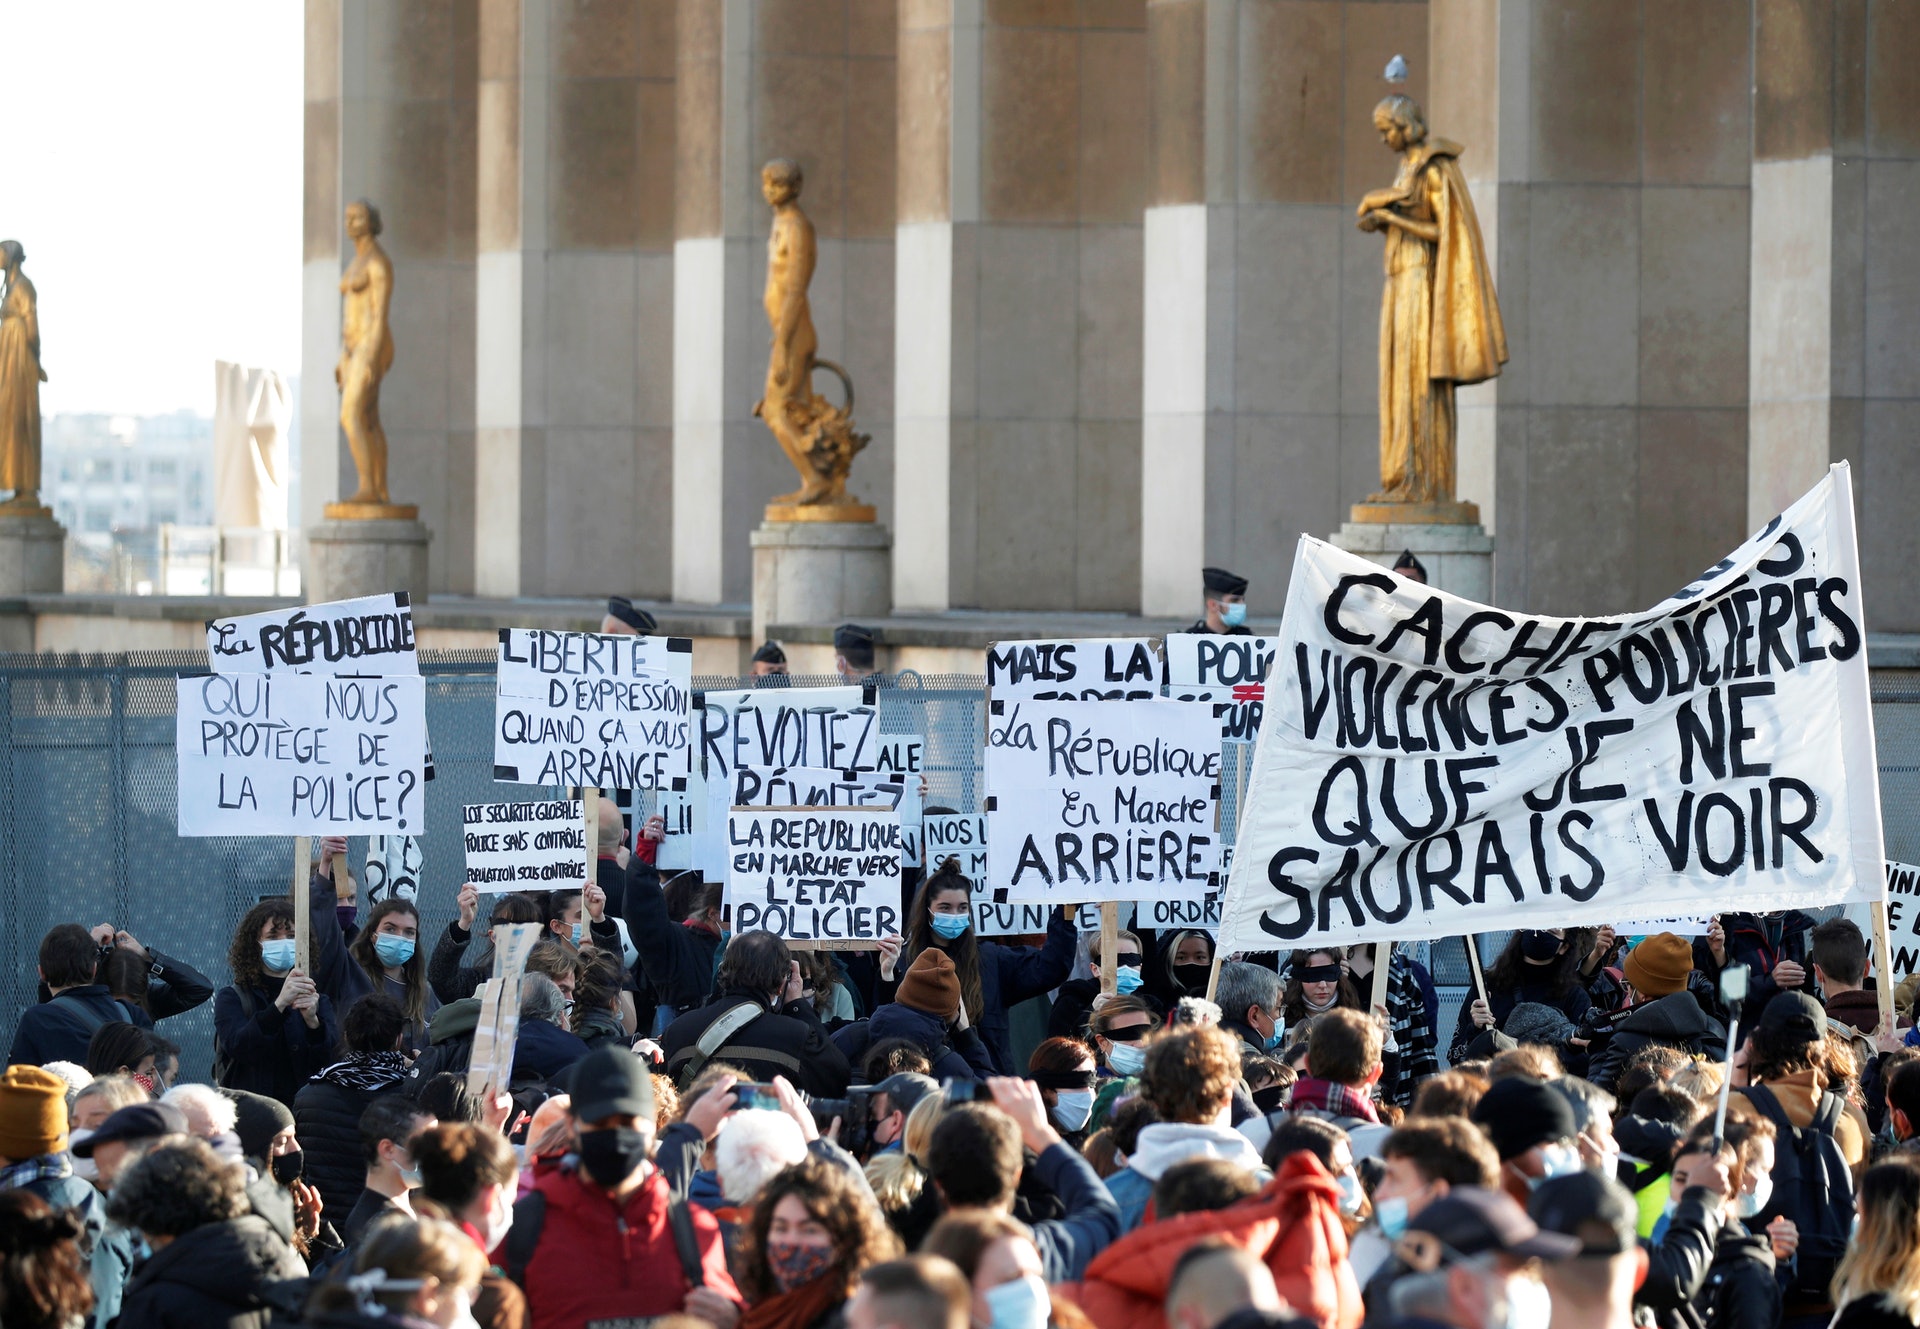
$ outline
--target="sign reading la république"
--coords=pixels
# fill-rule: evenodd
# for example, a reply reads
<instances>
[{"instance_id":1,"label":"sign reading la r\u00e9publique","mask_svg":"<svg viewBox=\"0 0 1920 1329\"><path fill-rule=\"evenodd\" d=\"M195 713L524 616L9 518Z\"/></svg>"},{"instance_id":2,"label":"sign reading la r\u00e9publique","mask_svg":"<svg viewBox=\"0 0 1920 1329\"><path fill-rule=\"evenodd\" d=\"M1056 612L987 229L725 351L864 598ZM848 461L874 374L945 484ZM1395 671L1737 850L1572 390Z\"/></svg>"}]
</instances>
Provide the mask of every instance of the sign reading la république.
<instances>
[{"instance_id":1,"label":"sign reading la r\u00e9publique","mask_svg":"<svg viewBox=\"0 0 1920 1329\"><path fill-rule=\"evenodd\" d=\"M495 780L504 782L609 789L670 788L689 777L691 753L691 640L686 638L504 629L499 633L495 734Z\"/></svg>"},{"instance_id":2,"label":"sign reading la r\u00e9publique","mask_svg":"<svg viewBox=\"0 0 1920 1329\"><path fill-rule=\"evenodd\" d=\"M1818 906L1881 899L1883 847L1849 470L1841 463L1800 500L1714 567L1646 613L1606 618L1551 618L1482 606L1408 580L1317 540L1302 537L1295 562L1223 911L1222 950L1254 950L1651 918Z\"/></svg>"},{"instance_id":3,"label":"sign reading la r\u00e9publique","mask_svg":"<svg viewBox=\"0 0 1920 1329\"><path fill-rule=\"evenodd\" d=\"M216 674L245 674L289 672L359 675L419 674L410 598L405 591L208 621L206 627L209 661Z\"/></svg>"}]
</instances>

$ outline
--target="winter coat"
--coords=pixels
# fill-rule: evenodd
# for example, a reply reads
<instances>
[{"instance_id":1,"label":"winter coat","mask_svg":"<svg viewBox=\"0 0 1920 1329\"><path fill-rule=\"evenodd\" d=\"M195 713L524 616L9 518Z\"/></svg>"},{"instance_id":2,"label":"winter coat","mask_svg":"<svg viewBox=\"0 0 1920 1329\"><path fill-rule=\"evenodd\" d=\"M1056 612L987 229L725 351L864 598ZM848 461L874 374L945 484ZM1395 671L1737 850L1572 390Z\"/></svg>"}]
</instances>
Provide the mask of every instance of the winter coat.
<instances>
[{"instance_id":1,"label":"winter coat","mask_svg":"<svg viewBox=\"0 0 1920 1329\"><path fill-rule=\"evenodd\" d=\"M1633 1009L1617 1024L1608 1045L1591 1066L1587 1079L1610 1092L1629 1060L1648 1046L1663 1045L1716 1061L1725 1058L1726 1027L1713 1021L1701 1008L1691 992L1683 990L1647 1002Z\"/></svg>"},{"instance_id":2,"label":"winter coat","mask_svg":"<svg viewBox=\"0 0 1920 1329\"><path fill-rule=\"evenodd\" d=\"M278 1280L303 1278L307 1271L303 1262L259 1216L248 1214L235 1219L203 1226L185 1233L152 1255L135 1273L124 1296L118 1329L266 1329L270 1313L260 1294L265 1284Z\"/></svg>"},{"instance_id":3,"label":"winter coat","mask_svg":"<svg viewBox=\"0 0 1920 1329\"><path fill-rule=\"evenodd\" d=\"M977 1029L953 1030L937 1016L895 1002L880 1006L869 1020L845 1026L831 1034L835 1045L847 1056L850 1064L860 1064L871 1045L893 1038L906 1038L925 1050L932 1065L931 1074L936 1080L955 1079L970 1080L983 1079L996 1073Z\"/></svg>"},{"instance_id":4,"label":"winter coat","mask_svg":"<svg viewBox=\"0 0 1920 1329\"><path fill-rule=\"evenodd\" d=\"M1576 981L1564 995L1556 996L1548 985L1543 983L1523 983L1509 988L1488 990L1488 1002L1497 1027L1503 1026L1516 1005L1523 1003L1539 1003L1558 1009L1577 1027L1582 1023L1591 1008L1591 998L1584 987ZM1468 1047L1479 1031L1472 1021L1471 1010L1472 1000L1470 996L1460 1007L1448 1060L1450 1064L1468 1059Z\"/></svg>"},{"instance_id":5,"label":"winter coat","mask_svg":"<svg viewBox=\"0 0 1920 1329\"><path fill-rule=\"evenodd\" d=\"M1884 1293L1874 1293L1855 1298L1844 1306L1833 1323L1833 1329L1911 1329L1920 1322L1901 1310L1890 1296Z\"/></svg>"},{"instance_id":6,"label":"winter coat","mask_svg":"<svg viewBox=\"0 0 1920 1329\"><path fill-rule=\"evenodd\" d=\"M315 1079L299 1090L292 1103L296 1133L305 1154L304 1179L320 1193L326 1215L345 1217L353 1209L365 1185L366 1167L361 1151L359 1121L369 1103L383 1094L400 1091L405 1078L397 1077L382 1089L360 1089L326 1079Z\"/></svg>"},{"instance_id":7,"label":"winter coat","mask_svg":"<svg viewBox=\"0 0 1920 1329\"><path fill-rule=\"evenodd\" d=\"M152 1028L157 1021L197 1008L215 995L212 980L187 964L150 948L147 953L150 969L145 996L145 1007L131 1005L132 1021L144 1028Z\"/></svg>"},{"instance_id":8,"label":"winter coat","mask_svg":"<svg viewBox=\"0 0 1920 1329\"><path fill-rule=\"evenodd\" d=\"M1364 1317L1360 1291L1348 1261L1348 1243L1338 1209L1340 1190L1316 1157L1304 1152L1291 1155L1260 1193L1223 1210L1197 1212L1143 1226L1113 1242L1092 1260L1078 1288L1062 1290L1102 1329L1165 1329L1163 1305L1171 1274L1181 1255L1200 1241L1218 1237L1253 1254L1270 1267L1285 1305L1323 1329L1356 1329Z\"/></svg>"},{"instance_id":9,"label":"winter coat","mask_svg":"<svg viewBox=\"0 0 1920 1329\"><path fill-rule=\"evenodd\" d=\"M1033 1175L1043 1189L1058 1199L1062 1216L1031 1223L1031 1231L1042 1260L1046 1282L1057 1283L1082 1278L1093 1256L1110 1246L1121 1233L1119 1209L1094 1169L1076 1152L1062 1142L1051 1145L1030 1164Z\"/></svg>"},{"instance_id":10,"label":"winter coat","mask_svg":"<svg viewBox=\"0 0 1920 1329\"><path fill-rule=\"evenodd\" d=\"M1634 1299L1636 1307L1646 1307L1659 1329L1703 1329L1705 1306L1699 1295L1713 1264L1725 1211L1721 1198L1700 1187L1687 1187L1670 1217L1662 1241L1647 1248L1648 1272Z\"/></svg>"},{"instance_id":11,"label":"winter coat","mask_svg":"<svg viewBox=\"0 0 1920 1329\"><path fill-rule=\"evenodd\" d=\"M312 945L315 951L313 974L316 987L333 1001L342 1014L360 997L378 991L394 999L405 1011L407 1000L405 983L381 975L377 982L348 951L348 941L333 905L334 898L330 883L315 877L315 884L325 888L313 891L310 912ZM409 1051L418 1051L428 1046L428 1028L442 1001L428 976L425 986L425 1011L421 1023L408 1025L405 1045ZM427 961L416 952L409 964L426 965Z\"/></svg>"},{"instance_id":12,"label":"winter coat","mask_svg":"<svg viewBox=\"0 0 1920 1329\"><path fill-rule=\"evenodd\" d=\"M474 939L474 933L462 927L457 918L447 925L429 958L428 981L439 1000L444 1003L451 1003L471 997L491 974L491 947L483 947L485 954L479 957L480 963L472 965L464 963Z\"/></svg>"},{"instance_id":13,"label":"winter coat","mask_svg":"<svg viewBox=\"0 0 1920 1329\"><path fill-rule=\"evenodd\" d=\"M1050 918L1044 945L1038 948L1013 946L978 939L982 1008L975 1023L998 1075L1017 1075L1024 1069L1015 1065L1010 1040L1010 1011L1016 1005L1058 987L1072 970L1079 940L1071 917L1056 910ZM904 974L914 958L903 955L896 974Z\"/></svg>"},{"instance_id":14,"label":"winter coat","mask_svg":"<svg viewBox=\"0 0 1920 1329\"><path fill-rule=\"evenodd\" d=\"M539 1177L533 1187L545 1198L539 1238L521 1278L534 1329L569 1329L598 1320L629 1322L680 1312L689 1289L669 1225L667 1183L656 1170L621 1205L568 1168L556 1168ZM727 1269L718 1223L706 1210L694 1205L690 1211L706 1287L737 1302L742 1299ZM516 1205L516 1225L529 1208L531 1196Z\"/></svg>"},{"instance_id":15,"label":"winter coat","mask_svg":"<svg viewBox=\"0 0 1920 1329\"><path fill-rule=\"evenodd\" d=\"M1716 1242L1714 1259L1694 1303L1706 1329L1778 1329L1782 1315L1782 1295L1775 1277L1775 1262L1766 1233L1749 1233L1741 1223L1730 1221L1723 1227Z\"/></svg>"},{"instance_id":16,"label":"winter coat","mask_svg":"<svg viewBox=\"0 0 1920 1329\"><path fill-rule=\"evenodd\" d=\"M221 1087L258 1093L291 1106L300 1087L334 1059L333 1053L341 1035L336 1009L328 996L319 995L315 1011L319 1024L310 1030L300 1012L275 1006L284 978L267 973L265 986L249 989L244 1005L236 986L222 987L213 1000L216 1046L224 1051L227 1069L218 1081Z\"/></svg>"},{"instance_id":17,"label":"winter coat","mask_svg":"<svg viewBox=\"0 0 1920 1329\"><path fill-rule=\"evenodd\" d=\"M638 969L659 1003L683 1014L705 1005L714 987L715 961L720 942L718 933L687 926L683 920L669 919L658 870L637 855L628 862L624 906L621 914L639 955Z\"/></svg>"},{"instance_id":18,"label":"winter coat","mask_svg":"<svg viewBox=\"0 0 1920 1329\"><path fill-rule=\"evenodd\" d=\"M664 1032L659 1042L666 1055L668 1073L681 1081L691 1078L688 1069L697 1052L697 1042L711 1024L745 1000L760 1006L762 1013L733 1034L710 1057L742 1068L753 1081L764 1083L783 1075L797 1088L816 1097L842 1098L851 1080L851 1065L823 1028L811 1003L799 998L773 1011L764 995L729 988L718 1000L680 1016Z\"/></svg>"},{"instance_id":19,"label":"winter coat","mask_svg":"<svg viewBox=\"0 0 1920 1329\"><path fill-rule=\"evenodd\" d=\"M1259 1154L1247 1137L1233 1128L1186 1122L1155 1122L1142 1128L1127 1166L1106 1179L1105 1184L1121 1210L1121 1232L1131 1232L1142 1224L1158 1179L1175 1164L1198 1158L1222 1158L1260 1176L1266 1173Z\"/></svg>"},{"instance_id":20,"label":"winter coat","mask_svg":"<svg viewBox=\"0 0 1920 1329\"><path fill-rule=\"evenodd\" d=\"M438 1010L429 1024L429 1045L413 1063L406 1080L406 1092L415 1098L435 1075L443 1072L464 1073L470 1065L473 1040L480 1012L481 1000L472 996L449 1002Z\"/></svg>"},{"instance_id":21,"label":"winter coat","mask_svg":"<svg viewBox=\"0 0 1920 1329\"><path fill-rule=\"evenodd\" d=\"M550 1083L587 1054L588 1044L570 1031L542 1020L522 1019L518 1027L511 1078L516 1083L535 1077Z\"/></svg>"},{"instance_id":22,"label":"winter coat","mask_svg":"<svg viewBox=\"0 0 1920 1329\"><path fill-rule=\"evenodd\" d=\"M106 1023L135 1023L134 1008L111 997L105 984L89 984L67 989L51 999L20 1012L7 1063L40 1066L53 1061L67 1061L84 1066L89 1045L94 1033Z\"/></svg>"},{"instance_id":23,"label":"winter coat","mask_svg":"<svg viewBox=\"0 0 1920 1329\"><path fill-rule=\"evenodd\" d=\"M1752 1028L1769 1001L1782 990L1772 977L1773 968L1780 960L1789 959L1801 965L1807 974L1801 990L1812 991L1813 973L1808 951L1813 918L1795 909L1774 920L1750 913L1722 913L1719 917L1725 937L1725 949L1729 965L1743 964L1749 967L1748 993L1739 1016L1741 1025ZM1717 983L1721 967L1715 963L1704 935L1693 940L1694 969Z\"/></svg>"}]
</instances>

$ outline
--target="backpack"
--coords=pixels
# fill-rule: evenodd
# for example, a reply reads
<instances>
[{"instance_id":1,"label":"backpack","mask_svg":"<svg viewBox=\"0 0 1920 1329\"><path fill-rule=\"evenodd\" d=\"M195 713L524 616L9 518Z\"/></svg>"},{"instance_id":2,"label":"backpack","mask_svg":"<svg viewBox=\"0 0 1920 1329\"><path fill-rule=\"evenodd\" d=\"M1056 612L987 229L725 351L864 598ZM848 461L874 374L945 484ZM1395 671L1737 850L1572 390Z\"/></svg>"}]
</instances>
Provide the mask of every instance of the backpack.
<instances>
[{"instance_id":1,"label":"backpack","mask_svg":"<svg viewBox=\"0 0 1920 1329\"><path fill-rule=\"evenodd\" d=\"M212 1064L212 1077L215 1084L224 1087L229 1087L233 1064L228 1051L223 1045L216 1032L214 1040L214 1052ZM256 1016L257 1008L253 992L235 983L234 988L244 1019L251 1020Z\"/></svg>"},{"instance_id":2,"label":"backpack","mask_svg":"<svg viewBox=\"0 0 1920 1329\"><path fill-rule=\"evenodd\" d=\"M1824 1091L1807 1128L1795 1127L1774 1094L1762 1084L1739 1090L1774 1124L1777 1135L1770 1210L1793 1221L1800 1232L1797 1256L1780 1270L1782 1289L1789 1301L1824 1305L1831 1300L1830 1284L1837 1265L1847 1249L1855 1213L1851 1171L1833 1133L1844 1108L1841 1097Z\"/></svg>"},{"instance_id":3,"label":"backpack","mask_svg":"<svg viewBox=\"0 0 1920 1329\"><path fill-rule=\"evenodd\" d=\"M526 1273L543 1231L548 1197L536 1188L515 1202L512 1221L504 1245L502 1270L511 1281L524 1290ZM691 1289L705 1286L705 1276L688 1202L682 1195L673 1194L669 1201L667 1215L681 1269Z\"/></svg>"}]
</instances>

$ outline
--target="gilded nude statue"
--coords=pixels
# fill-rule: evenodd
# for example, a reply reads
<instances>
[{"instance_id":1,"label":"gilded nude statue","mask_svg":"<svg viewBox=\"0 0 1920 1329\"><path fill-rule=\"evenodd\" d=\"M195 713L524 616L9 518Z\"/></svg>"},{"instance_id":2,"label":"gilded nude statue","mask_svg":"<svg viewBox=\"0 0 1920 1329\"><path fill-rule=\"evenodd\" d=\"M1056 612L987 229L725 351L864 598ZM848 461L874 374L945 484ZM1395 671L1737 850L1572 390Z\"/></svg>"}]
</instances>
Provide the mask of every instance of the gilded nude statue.
<instances>
[{"instance_id":1,"label":"gilded nude statue","mask_svg":"<svg viewBox=\"0 0 1920 1329\"><path fill-rule=\"evenodd\" d=\"M379 415L380 384L393 364L395 351L389 322L394 277L391 260L376 239L383 228L379 210L364 199L347 206L344 225L354 244L354 256L338 285L342 295L342 352L334 374L341 396L340 421L357 471L358 486L352 498L326 507L326 516L338 519L416 518L417 507L392 504L388 487L388 442Z\"/></svg>"},{"instance_id":2,"label":"gilded nude statue","mask_svg":"<svg viewBox=\"0 0 1920 1329\"><path fill-rule=\"evenodd\" d=\"M12 490L12 497L0 506L0 513L40 516L50 514L38 498L41 479L41 420L38 385L48 379L41 364L36 289L23 272L24 248L17 240L0 241L0 277L4 277L4 290L0 292L0 490Z\"/></svg>"}]
</instances>

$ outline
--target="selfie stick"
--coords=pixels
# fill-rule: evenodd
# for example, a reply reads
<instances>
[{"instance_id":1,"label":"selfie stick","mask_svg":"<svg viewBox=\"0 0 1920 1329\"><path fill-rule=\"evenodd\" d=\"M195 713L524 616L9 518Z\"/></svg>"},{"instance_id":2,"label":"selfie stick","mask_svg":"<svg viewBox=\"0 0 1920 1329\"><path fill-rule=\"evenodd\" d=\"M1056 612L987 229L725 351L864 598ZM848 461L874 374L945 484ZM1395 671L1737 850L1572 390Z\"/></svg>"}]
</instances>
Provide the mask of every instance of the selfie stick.
<instances>
[{"instance_id":1,"label":"selfie stick","mask_svg":"<svg viewBox=\"0 0 1920 1329\"><path fill-rule=\"evenodd\" d=\"M1729 1006L1727 1053L1715 1116L1712 1144L1713 1153L1717 1156L1724 1142L1724 1125L1730 1096L1732 1066L1738 1045L1738 1031L1740 1007L1747 994L1749 971L1745 965L1724 968L1720 978L1720 990L1722 998Z\"/></svg>"}]
</instances>

